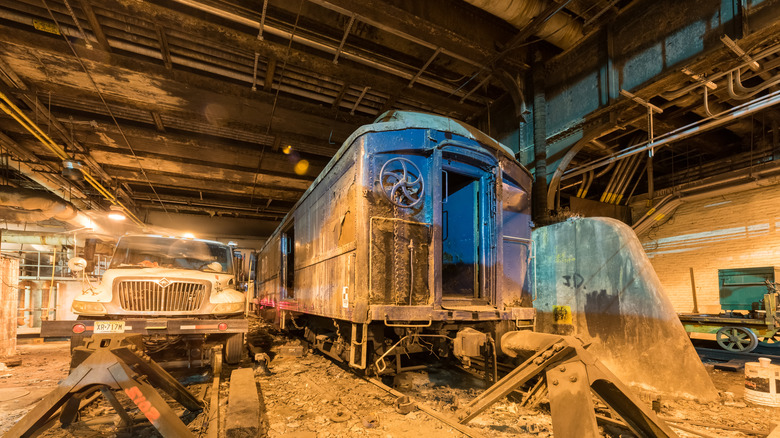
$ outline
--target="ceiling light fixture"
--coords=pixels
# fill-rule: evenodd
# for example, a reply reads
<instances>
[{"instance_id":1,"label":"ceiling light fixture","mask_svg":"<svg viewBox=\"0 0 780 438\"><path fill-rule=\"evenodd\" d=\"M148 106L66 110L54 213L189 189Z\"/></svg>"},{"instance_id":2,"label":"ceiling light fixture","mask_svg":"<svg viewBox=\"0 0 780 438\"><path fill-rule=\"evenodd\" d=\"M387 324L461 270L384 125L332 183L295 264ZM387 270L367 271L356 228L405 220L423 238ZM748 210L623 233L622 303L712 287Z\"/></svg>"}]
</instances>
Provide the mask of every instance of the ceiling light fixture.
<instances>
[{"instance_id":1,"label":"ceiling light fixture","mask_svg":"<svg viewBox=\"0 0 780 438\"><path fill-rule=\"evenodd\" d=\"M110 205L110 210L108 216L109 219L117 221L122 221L126 219L126 217L124 213L122 208L120 206L112 205L111 207Z\"/></svg>"}]
</instances>

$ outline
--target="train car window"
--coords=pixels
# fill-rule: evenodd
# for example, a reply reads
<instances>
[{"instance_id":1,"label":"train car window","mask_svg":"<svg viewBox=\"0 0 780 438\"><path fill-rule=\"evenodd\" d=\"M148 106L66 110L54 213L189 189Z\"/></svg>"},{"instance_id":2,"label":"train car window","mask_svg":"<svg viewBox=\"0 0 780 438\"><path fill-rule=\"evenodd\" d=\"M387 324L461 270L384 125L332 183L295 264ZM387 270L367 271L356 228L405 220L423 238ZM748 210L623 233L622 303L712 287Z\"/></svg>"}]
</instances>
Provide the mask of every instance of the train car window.
<instances>
[{"instance_id":1,"label":"train car window","mask_svg":"<svg viewBox=\"0 0 780 438\"><path fill-rule=\"evenodd\" d=\"M480 179L449 170L442 172L440 186L443 190L442 197L448 201L442 204L442 295L447 296L455 296L465 298L479 298L479 247L481 239L480 212Z\"/></svg>"},{"instance_id":2,"label":"train car window","mask_svg":"<svg viewBox=\"0 0 780 438\"><path fill-rule=\"evenodd\" d=\"M281 251L282 261L281 266L282 270L281 275L281 282L285 292L284 296L288 299L293 299L295 296L294 286L295 266L294 262L295 250L294 228L290 227L282 233L281 240Z\"/></svg>"}]
</instances>

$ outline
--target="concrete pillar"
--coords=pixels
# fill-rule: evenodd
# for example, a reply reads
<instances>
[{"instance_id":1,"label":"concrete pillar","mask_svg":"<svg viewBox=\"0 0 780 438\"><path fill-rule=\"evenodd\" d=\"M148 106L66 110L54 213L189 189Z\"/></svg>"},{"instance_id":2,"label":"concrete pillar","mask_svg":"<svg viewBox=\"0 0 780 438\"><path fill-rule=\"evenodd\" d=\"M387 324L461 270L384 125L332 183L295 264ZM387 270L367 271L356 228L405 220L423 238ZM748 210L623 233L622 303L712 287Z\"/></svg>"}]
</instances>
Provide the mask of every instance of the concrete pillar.
<instances>
[{"instance_id":1,"label":"concrete pillar","mask_svg":"<svg viewBox=\"0 0 780 438\"><path fill-rule=\"evenodd\" d=\"M16 354L17 317L18 301L18 277L19 271L18 260L9 258L0 258L0 357L11 356Z\"/></svg>"},{"instance_id":2,"label":"concrete pillar","mask_svg":"<svg viewBox=\"0 0 780 438\"><path fill-rule=\"evenodd\" d=\"M546 99L544 87L544 65L541 61L541 54L537 54L533 74L533 113L534 135L535 179L532 190L532 219L538 225L545 225L549 219L549 207L547 203L547 193L548 189L547 176L547 165L546 161L547 155L546 118Z\"/></svg>"}]
</instances>

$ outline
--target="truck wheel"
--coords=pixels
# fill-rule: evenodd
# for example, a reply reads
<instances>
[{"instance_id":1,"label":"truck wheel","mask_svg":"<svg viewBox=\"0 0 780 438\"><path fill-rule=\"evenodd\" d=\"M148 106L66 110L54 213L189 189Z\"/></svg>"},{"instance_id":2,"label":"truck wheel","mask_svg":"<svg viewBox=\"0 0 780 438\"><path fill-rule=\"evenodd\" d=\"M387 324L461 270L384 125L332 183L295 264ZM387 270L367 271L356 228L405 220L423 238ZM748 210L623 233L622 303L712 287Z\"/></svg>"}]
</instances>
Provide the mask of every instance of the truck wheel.
<instances>
[{"instance_id":1,"label":"truck wheel","mask_svg":"<svg viewBox=\"0 0 780 438\"><path fill-rule=\"evenodd\" d=\"M224 359L225 363L233 365L234 364L238 364L244 355L244 334L242 333L229 335L225 343L224 350Z\"/></svg>"}]
</instances>

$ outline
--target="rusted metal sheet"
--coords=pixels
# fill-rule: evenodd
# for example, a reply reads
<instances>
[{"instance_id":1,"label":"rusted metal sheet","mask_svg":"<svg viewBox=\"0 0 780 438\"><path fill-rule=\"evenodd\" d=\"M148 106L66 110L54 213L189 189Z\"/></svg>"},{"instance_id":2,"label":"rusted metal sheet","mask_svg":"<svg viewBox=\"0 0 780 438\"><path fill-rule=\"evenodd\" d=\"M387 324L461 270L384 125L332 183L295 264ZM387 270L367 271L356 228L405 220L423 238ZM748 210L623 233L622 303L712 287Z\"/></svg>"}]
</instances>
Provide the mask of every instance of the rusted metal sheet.
<instances>
[{"instance_id":1,"label":"rusted metal sheet","mask_svg":"<svg viewBox=\"0 0 780 438\"><path fill-rule=\"evenodd\" d=\"M624 223L608 218L582 218L535 229L534 234L536 249L537 300L533 303L537 310L536 331L575 336L592 344L589 348L611 371L625 382L642 386L670 396L694 397L700 400L715 400L718 395L677 316L634 232Z\"/></svg>"}]
</instances>

